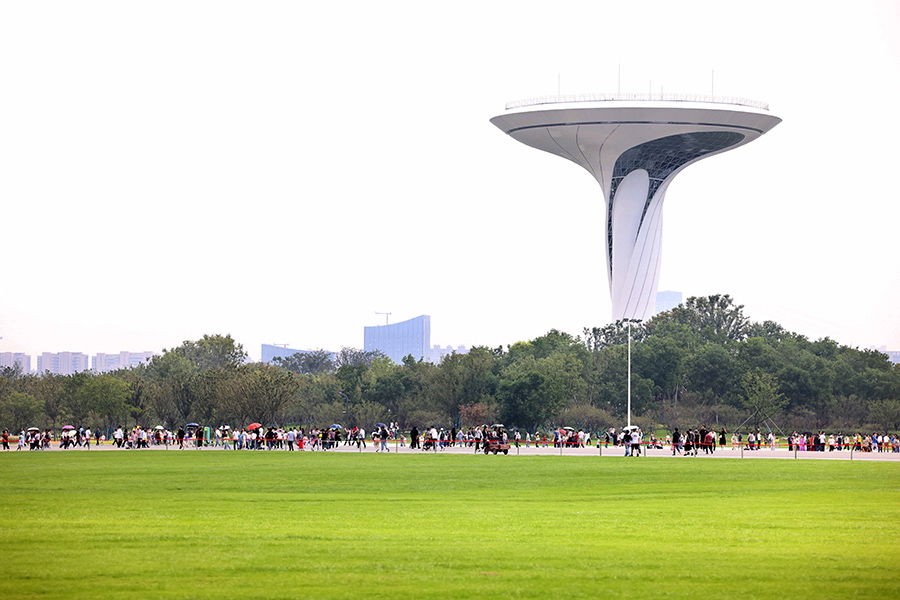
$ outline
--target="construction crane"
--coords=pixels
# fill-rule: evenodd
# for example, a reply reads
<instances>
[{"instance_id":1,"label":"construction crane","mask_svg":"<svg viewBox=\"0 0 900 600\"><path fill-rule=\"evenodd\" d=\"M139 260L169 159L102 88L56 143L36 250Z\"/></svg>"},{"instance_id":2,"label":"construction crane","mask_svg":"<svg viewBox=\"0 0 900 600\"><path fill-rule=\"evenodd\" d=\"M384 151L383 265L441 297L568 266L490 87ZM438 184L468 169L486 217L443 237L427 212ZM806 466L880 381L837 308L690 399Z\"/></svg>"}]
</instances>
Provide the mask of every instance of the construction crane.
<instances>
[{"instance_id":1,"label":"construction crane","mask_svg":"<svg viewBox=\"0 0 900 600\"><path fill-rule=\"evenodd\" d=\"M392 313L388 312L383 312L375 311L375 314L380 315L385 315L385 319L386 319L385 325L388 325L388 321L389 317Z\"/></svg>"}]
</instances>

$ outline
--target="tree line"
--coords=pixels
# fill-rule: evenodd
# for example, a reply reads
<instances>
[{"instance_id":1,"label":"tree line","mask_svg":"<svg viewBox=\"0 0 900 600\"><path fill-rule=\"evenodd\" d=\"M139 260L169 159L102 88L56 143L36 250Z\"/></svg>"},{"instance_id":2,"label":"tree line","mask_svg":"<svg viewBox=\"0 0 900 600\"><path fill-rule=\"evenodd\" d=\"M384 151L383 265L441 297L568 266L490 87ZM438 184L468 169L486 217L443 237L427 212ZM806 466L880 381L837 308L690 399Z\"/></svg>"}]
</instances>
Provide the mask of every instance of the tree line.
<instances>
[{"instance_id":1,"label":"tree line","mask_svg":"<svg viewBox=\"0 0 900 600\"><path fill-rule=\"evenodd\" d=\"M533 340L496 348L474 347L466 354L449 354L438 365L407 357L398 365L379 353L347 348L335 353L319 350L275 360L275 364L249 363L244 348L228 335L209 335L168 350L139 367L102 374L28 375L13 367L0 370L0 427L15 432L25 427L58 428L65 424L108 430L119 425L174 428L188 422L239 427L254 423L327 427L334 423L369 428L376 422L398 422L401 427L424 426L462 427L496 422L533 431L542 428L569 426L597 431L623 425L626 419L628 331L632 339L632 421L647 431L708 425L718 427L777 426L786 431L855 430L897 432L900 428L900 365L893 365L883 353L840 345L828 338L812 341L771 321L751 322L728 295L689 298L686 302L643 323L618 322L584 330L581 337L554 330Z\"/></svg>"}]
</instances>

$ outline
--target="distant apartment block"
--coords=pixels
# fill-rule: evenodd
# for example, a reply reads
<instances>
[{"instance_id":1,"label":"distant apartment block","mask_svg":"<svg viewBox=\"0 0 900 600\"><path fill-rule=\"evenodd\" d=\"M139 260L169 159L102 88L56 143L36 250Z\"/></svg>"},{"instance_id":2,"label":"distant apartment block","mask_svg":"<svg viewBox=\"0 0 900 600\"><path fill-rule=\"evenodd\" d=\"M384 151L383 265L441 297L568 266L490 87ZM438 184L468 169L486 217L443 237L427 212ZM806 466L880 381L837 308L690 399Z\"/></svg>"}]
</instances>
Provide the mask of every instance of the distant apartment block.
<instances>
[{"instance_id":1,"label":"distant apartment block","mask_svg":"<svg viewBox=\"0 0 900 600\"><path fill-rule=\"evenodd\" d=\"M37 357L37 371L42 374L48 371L53 374L67 375L89 370L89 356L83 353L73 352L47 353L45 352Z\"/></svg>"},{"instance_id":2,"label":"distant apartment block","mask_svg":"<svg viewBox=\"0 0 900 600\"><path fill-rule=\"evenodd\" d=\"M137 352L130 352L124 351L114 354L99 353L92 357L91 362L91 368L94 372L99 373L132 368L149 362L155 354L151 351Z\"/></svg>"},{"instance_id":3,"label":"distant apartment block","mask_svg":"<svg viewBox=\"0 0 900 600\"><path fill-rule=\"evenodd\" d=\"M21 367L22 372L27 374L31 372L31 356L23 353L9 352L0 353L0 368L9 367L13 367L18 363Z\"/></svg>"},{"instance_id":4,"label":"distant apartment block","mask_svg":"<svg viewBox=\"0 0 900 600\"><path fill-rule=\"evenodd\" d=\"M397 364L402 364L403 359L410 354L416 361L427 358L430 348L430 316L423 315L398 323L380 326L364 327L364 350L368 352L378 350L384 354Z\"/></svg>"},{"instance_id":5,"label":"distant apartment block","mask_svg":"<svg viewBox=\"0 0 900 600\"><path fill-rule=\"evenodd\" d=\"M426 356L425 360L432 363L439 364L445 356L447 356L455 352L457 354L464 354L468 351L465 346L461 345L455 348L450 345L443 349L439 344L435 344L429 351L428 355Z\"/></svg>"},{"instance_id":6,"label":"distant apartment block","mask_svg":"<svg viewBox=\"0 0 900 600\"><path fill-rule=\"evenodd\" d=\"M900 364L900 351L888 351L886 345L878 346L870 345L869 350L880 352L887 355L889 361L895 364Z\"/></svg>"},{"instance_id":7,"label":"distant apartment block","mask_svg":"<svg viewBox=\"0 0 900 600\"><path fill-rule=\"evenodd\" d=\"M275 358L287 358L296 354L304 354L312 352L311 350L304 350L288 348L286 345L261 344L261 362L266 363L272 363Z\"/></svg>"}]
</instances>

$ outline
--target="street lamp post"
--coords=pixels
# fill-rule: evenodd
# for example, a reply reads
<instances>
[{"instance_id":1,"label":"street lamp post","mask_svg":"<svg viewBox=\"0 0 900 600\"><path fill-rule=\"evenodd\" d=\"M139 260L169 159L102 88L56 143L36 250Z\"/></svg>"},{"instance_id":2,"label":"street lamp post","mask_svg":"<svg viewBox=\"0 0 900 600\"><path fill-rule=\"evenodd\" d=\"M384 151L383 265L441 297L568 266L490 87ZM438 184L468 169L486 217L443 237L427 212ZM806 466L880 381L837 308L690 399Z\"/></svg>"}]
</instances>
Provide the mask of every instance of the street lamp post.
<instances>
[{"instance_id":1,"label":"street lamp post","mask_svg":"<svg viewBox=\"0 0 900 600\"><path fill-rule=\"evenodd\" d=\"M349 398L345 393L338 391L337 393L344 397L345 401L345 409L344 413L346 416L346 423L348 427L349 425L349 421L350 417L349 412Z\"/></svg>"},{"instance_id":2,"label":"street lamp post","mask_svg":"<svg viewBox=\"0 0 900 600\"><path fill-rule=\"evenodd\" d=\"M628 323L628 363L627 386L627 425L631 427L631 321L629 318Z\"/></svg>"},{"instance_id":3,"label":"street lamp post","mask_svg":"<svg viewBox=\"0 0 900 600\"><path fill-rule=\"evenodd\" d=\"M633 322L638 323L643 322L639 319L624 319L628 324L628 363L627 386L627 425L631 427L631 351L631 323Z\"/></svg>"}]
</instances>

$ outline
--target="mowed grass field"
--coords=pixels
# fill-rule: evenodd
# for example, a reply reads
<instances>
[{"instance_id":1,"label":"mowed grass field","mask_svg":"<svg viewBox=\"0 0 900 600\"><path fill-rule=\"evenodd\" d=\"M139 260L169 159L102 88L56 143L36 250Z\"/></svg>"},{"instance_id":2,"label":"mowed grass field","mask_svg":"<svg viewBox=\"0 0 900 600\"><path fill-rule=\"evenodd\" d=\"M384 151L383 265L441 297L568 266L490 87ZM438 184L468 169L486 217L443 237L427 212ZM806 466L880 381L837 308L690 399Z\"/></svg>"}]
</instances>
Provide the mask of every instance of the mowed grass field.
<instances>
[{"instance_id":1,"label":"mowed grass field","mask_svg":"<svg viewBox=\"0 0 900 600\"><path fill-rule=\"evenodd\" d=\"M900 463L824 461L451 455L190 451L154 451L11 453L0 455L0 596L7 598L463 598L713 597L718 598L900 598Z\"/></svg>"}]
</instances>

